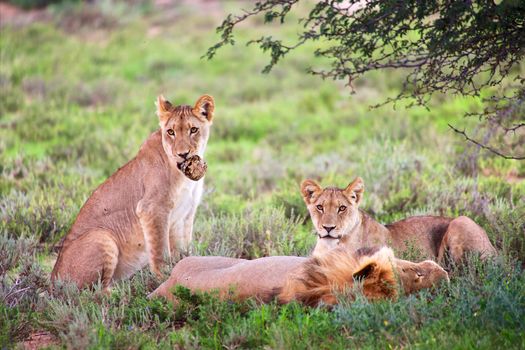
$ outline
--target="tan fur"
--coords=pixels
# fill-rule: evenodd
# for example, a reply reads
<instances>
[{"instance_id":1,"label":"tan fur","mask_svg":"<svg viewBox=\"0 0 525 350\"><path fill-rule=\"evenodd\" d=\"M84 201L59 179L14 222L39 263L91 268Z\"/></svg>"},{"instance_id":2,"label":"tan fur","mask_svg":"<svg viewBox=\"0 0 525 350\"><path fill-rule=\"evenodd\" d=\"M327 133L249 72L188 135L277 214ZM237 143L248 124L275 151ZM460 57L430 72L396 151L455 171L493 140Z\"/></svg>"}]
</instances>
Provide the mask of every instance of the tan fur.
<instances>
[{"instance_id":1,"label":"tan fur","mask_svg":"<svg viewBox=\"0 0 525 350\"><path fill-rule=\"evenodd\" d=\"M285 256L267 257L253 260L237 259L221 257L189 257L180 261L173 269L170 278L152 293L150 297L161 296L175 301L172 293L175 285L181 285L195 291L205 291L218 290L221 298L230 299L242 299L254 297L263 302L268 302L276 297L282 304L295 300L312 307L321 303L332 305L337 302L336 295L351 290L356 280L361 281L363 294L370 299L395 299L398 294L398 277L404 292L409 293L432 286L442 280L448 280L448 274L434 262L413 263L395 258L391 249L384 247L383 248L353 253L341 248L333 250L322 256L308 258ZM352 299L353 293L347 294Z\"/></svg>"},{"instance_id":2,"label":"tan fur","mask_svg":"<svg viewBox=\"0 0 525 350\"><path fill-rule=\"evenodd\" d=\"M313 255L319 255L323 254L337 246L343 246L350 250L354 250L364 247L376 245L387 245L393 247L397 252L401 252L411 247L415 248L428 258L436 258L443 263L447 251L456 263L461 261L465 252L477 252L484 258L496 255L496 251L483 229L468 217L449 218L437 216L416 216L383 226L358 208L364 192L364 184L362 179L358 177L344 189L330 187L323 189L313 180L305 180L301 186L301 191L318 235L317 243Z\"/></svg>"},{"instance_id":3,"label":"tan fur","mask_svg":"<svg viewBox=\"0 0 525 350\"><path fill-rule=\"evenodd\" d=\"M166 256L179 256L187 250L192 237L193 219L203 191L203 180L193 181L184 176L179 167L186 157L199 155L202 159L207 143L214 110L214 102L210 96L204 95L192 106L173 106L160 95L156 103L160 129L150 135L141 147L136 157L122 167L95 190L81 209L73 225L65 238L52 274L52 280L61 279L73 281L80 287L90 285L101 279L104 287L109 287L112 281L126 278L149 263L151 270L160 277L160 269Z\"/></svg>"}]
</instances>

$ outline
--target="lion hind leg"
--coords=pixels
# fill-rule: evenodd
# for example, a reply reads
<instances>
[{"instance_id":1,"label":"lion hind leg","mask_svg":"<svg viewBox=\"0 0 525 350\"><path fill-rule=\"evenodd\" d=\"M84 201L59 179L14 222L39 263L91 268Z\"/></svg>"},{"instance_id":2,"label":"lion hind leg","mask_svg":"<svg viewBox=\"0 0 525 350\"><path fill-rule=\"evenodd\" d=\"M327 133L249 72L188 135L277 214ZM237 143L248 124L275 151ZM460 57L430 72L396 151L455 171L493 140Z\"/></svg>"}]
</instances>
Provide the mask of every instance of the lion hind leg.
<instances>
[{"instance_id":1,"label":"lion hind leg","mask_svg":"<svg viewBox=\"0 0 525 350\"><path fill-rule=\"evenodd\" d=\"M470 252L479 253L481 258L485 259L496 255L496 251L494 247L491 243L485 231L469 217L461 216L450 222L439 250L438 261L442 262L445 257L447 249L454 263L459 263L463 258L465 253Z\"/></svg>"},{"instance_id":2,"label":"lion hind leg","mask_svg":"<svg viewBox=\"0 0 525 350\"><path fill-rule=\"evenodd\" d=\"M103 258L103 266L102 270L101 279L102 285L105 291L109 291L109 287L110 288L115 276L115 272L119 259L119 250L117 244L112 240L104 243L103 248Z\"/></svg>"},{"instance_id":3,"label":"lion hind leg","mask_svg":"<svg viewBox=\"0 0 525 350\"><path fill-rule=\"evenodd\" d=\"M54 270L54 274L56 279L66 280L74 283L80 288L91 286L101 280L104 289L108 290L113 280L114 273L118 262L119 251L116 242L114 241L110 232L103 230L94 230L71 242L62 248L61 256Z\"/></svg>"}]
</instances>

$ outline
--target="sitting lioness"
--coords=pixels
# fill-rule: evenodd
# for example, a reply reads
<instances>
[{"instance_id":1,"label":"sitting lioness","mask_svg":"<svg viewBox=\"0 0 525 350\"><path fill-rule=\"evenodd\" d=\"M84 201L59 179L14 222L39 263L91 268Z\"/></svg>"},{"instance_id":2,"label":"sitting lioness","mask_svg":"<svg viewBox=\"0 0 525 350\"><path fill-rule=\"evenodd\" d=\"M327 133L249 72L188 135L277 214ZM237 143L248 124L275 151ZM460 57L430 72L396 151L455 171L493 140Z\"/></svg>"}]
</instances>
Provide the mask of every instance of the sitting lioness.
<instances>
[{"instance_id":1,"label":"sitting lioness","mask_svg":"<svg viewBox=\"0 0 525 350\"><path fill-rule=\"evenodd\" d=\"M65 239L52 273L52 281L59 279L73 281L80 287L92 284L100 279L104 288L108 288L113 281L126 278L145 266L148 262L152 272L162 278L160 270L165 256L179 254L187 249L192 237L193 220L203 191L203 179L194 181L185 176L181 169L190 174L184 161L191 159L191 166L195 166L195 159L203 156L207 144L214 111L214 99L205 94L192 106L183 105L175 107L160 95L156 103L160 129L151 134L141 147L136 157L123 166L96 189L83 206Z\"/></svg>"},{"instance_id":2,"label":"sitting lioness","mask_svg":"<svg viewBox=\"0 0 525 350\"><path fill-rule=\"evenodd\" d=\"M279 256L267 257L251 260L212 256L206 257L188 257L183 259L173 268L170 278L155 290L149 297L161 296L176 302L173 292L176 285L181 285L193 291L218 291L221 298L240 300L253 297L262 302L268 302L276 298L281 303L287 303L296 300L308 306L316 306L321 303L332 305L337 303L336 295L352 290L355 280L362 280L362 294L369 299L395 299L399 293L398 277L402 289L406 294L430 287L442 280L448 280L448 273L433 261L415 263L395 258L391 248L364 248L353 253L343 248L334 249L323 255L309 258L289 256ZM350 299L355 296L349 293Z\"/></svg>"},{"instance_id":3,"label":"sitting lioness","mask_svg":"<svg viewBox=\"0 0 525 350\"><path fill-rule=\"evenodd\" d=\"M439 263L443 263L447 250L454 262L459 263L466 252L478 252L483 259L495 255L496 251L483 229L472 220L465 216L450 218L438 216L416 216L386 225L380 224L358 208L364 194L364 184L362 179L358 177L344 189L329 187L322 189L314 180L305 180L301 185L301 191L318 235L317 242L313 254L323 254L327 251L337 246L343 246L353 251L362 247L377 245L387 245L392 247L400 253L412 245L428 258L437 258Z\"/></svg>"}]
</instances>

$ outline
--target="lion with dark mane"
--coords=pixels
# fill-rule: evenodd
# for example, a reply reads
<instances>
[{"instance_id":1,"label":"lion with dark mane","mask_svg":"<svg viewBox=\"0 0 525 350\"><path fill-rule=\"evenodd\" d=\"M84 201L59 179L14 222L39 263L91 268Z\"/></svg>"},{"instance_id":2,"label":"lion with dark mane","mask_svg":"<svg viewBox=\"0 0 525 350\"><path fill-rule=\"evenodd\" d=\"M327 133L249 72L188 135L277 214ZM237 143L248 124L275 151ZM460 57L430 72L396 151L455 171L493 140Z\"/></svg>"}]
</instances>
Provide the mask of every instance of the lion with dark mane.
<instances>
[{"instance_id":1,"label":"lion with dark mane","mask_svg":"<svg viewBox=\"0 0 525 350\"><path fill-rule=\"evenodd\" d=\"M162 296L176 302L172 293L175 286L180 285L195 291L218 291L221 298L241 300L252 297L262 302L268 302L276 298L280 303L287 303L295 300L309 306L316 306L320 304L332 305L337 303L337 295L341 294L353 299L355 295L355 290L360 289L365 297L371 300L380 299L394 299L402 292L408 294L434 285L443 280L448 280L448 273L433 261L415 263L395 258L391 249L384 247L361 249L353 253L345 249L334 249L323 255L309 258L289 256L275 256L250 260L221 257L188 257L182 260L173 268L170 278L155 290L149 297Z\"/></svg>"}]
</instances>

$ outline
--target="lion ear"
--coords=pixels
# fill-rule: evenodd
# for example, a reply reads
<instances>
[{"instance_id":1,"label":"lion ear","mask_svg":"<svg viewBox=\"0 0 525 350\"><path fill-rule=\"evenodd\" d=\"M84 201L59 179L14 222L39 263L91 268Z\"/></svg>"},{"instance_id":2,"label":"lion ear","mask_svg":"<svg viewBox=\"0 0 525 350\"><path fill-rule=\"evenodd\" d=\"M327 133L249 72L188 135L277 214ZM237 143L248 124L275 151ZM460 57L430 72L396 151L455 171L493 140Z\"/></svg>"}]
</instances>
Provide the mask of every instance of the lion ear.
<instances>
[{"instance_id":1,"label":"lion ear","mask_svg":"<svg viewBox=\"0 0 525 350\"><path fill-rule=\"evenodd\" d=\"M173 106L169 101L165 99L163 95L159 95L156 100L155 104L157 108L157 115L161 123L165 123L169 117L173 108Z\"/></svg>"},{"instance_id":2,"label":"lion ear","mask_svg":"<svg viewBox=\"0 0 525 350\"><path fill-rule=\"evenodd\" d=\"M213 118L214 108L215 106L213 97L208 95L202 95L197 101L193 109L194 114L211 122Z\"/></svg>"},{"instance_id":3,"label":"lion ear","mask_svg":"<svg viewBox=\"0 0 525 350\"><path fill-rule=\"evenodd\" d=\"M363 280L373 276L377 268L377 264L373 262L370 262L360 267L357 271L353 273L353 278L357 280Z\"/></svg>"},{"instance_id":4,"label":"lion ear","mask_svg":"<svg viewBox=\"0 0 525 350\"><path fill-rule=\"evenodd\" d=\"M301 192L304 200L306 204L310 204L314 199L317 196L322 192L322 188L313 180L309 179L305 180L301 183Z\"/></svg>"},{"instance_id":5,"label":"lion ear","mask_svg":"<svg viewBox=\"0 0 525 350\"><path fill-rule=\"evenodd\" d=\"M357 177L354 181L349 184L343 191L349 200L354 202L358 205L360 204L364 191L364 183L361 177Z\"/></svg>"}]
</instances>

